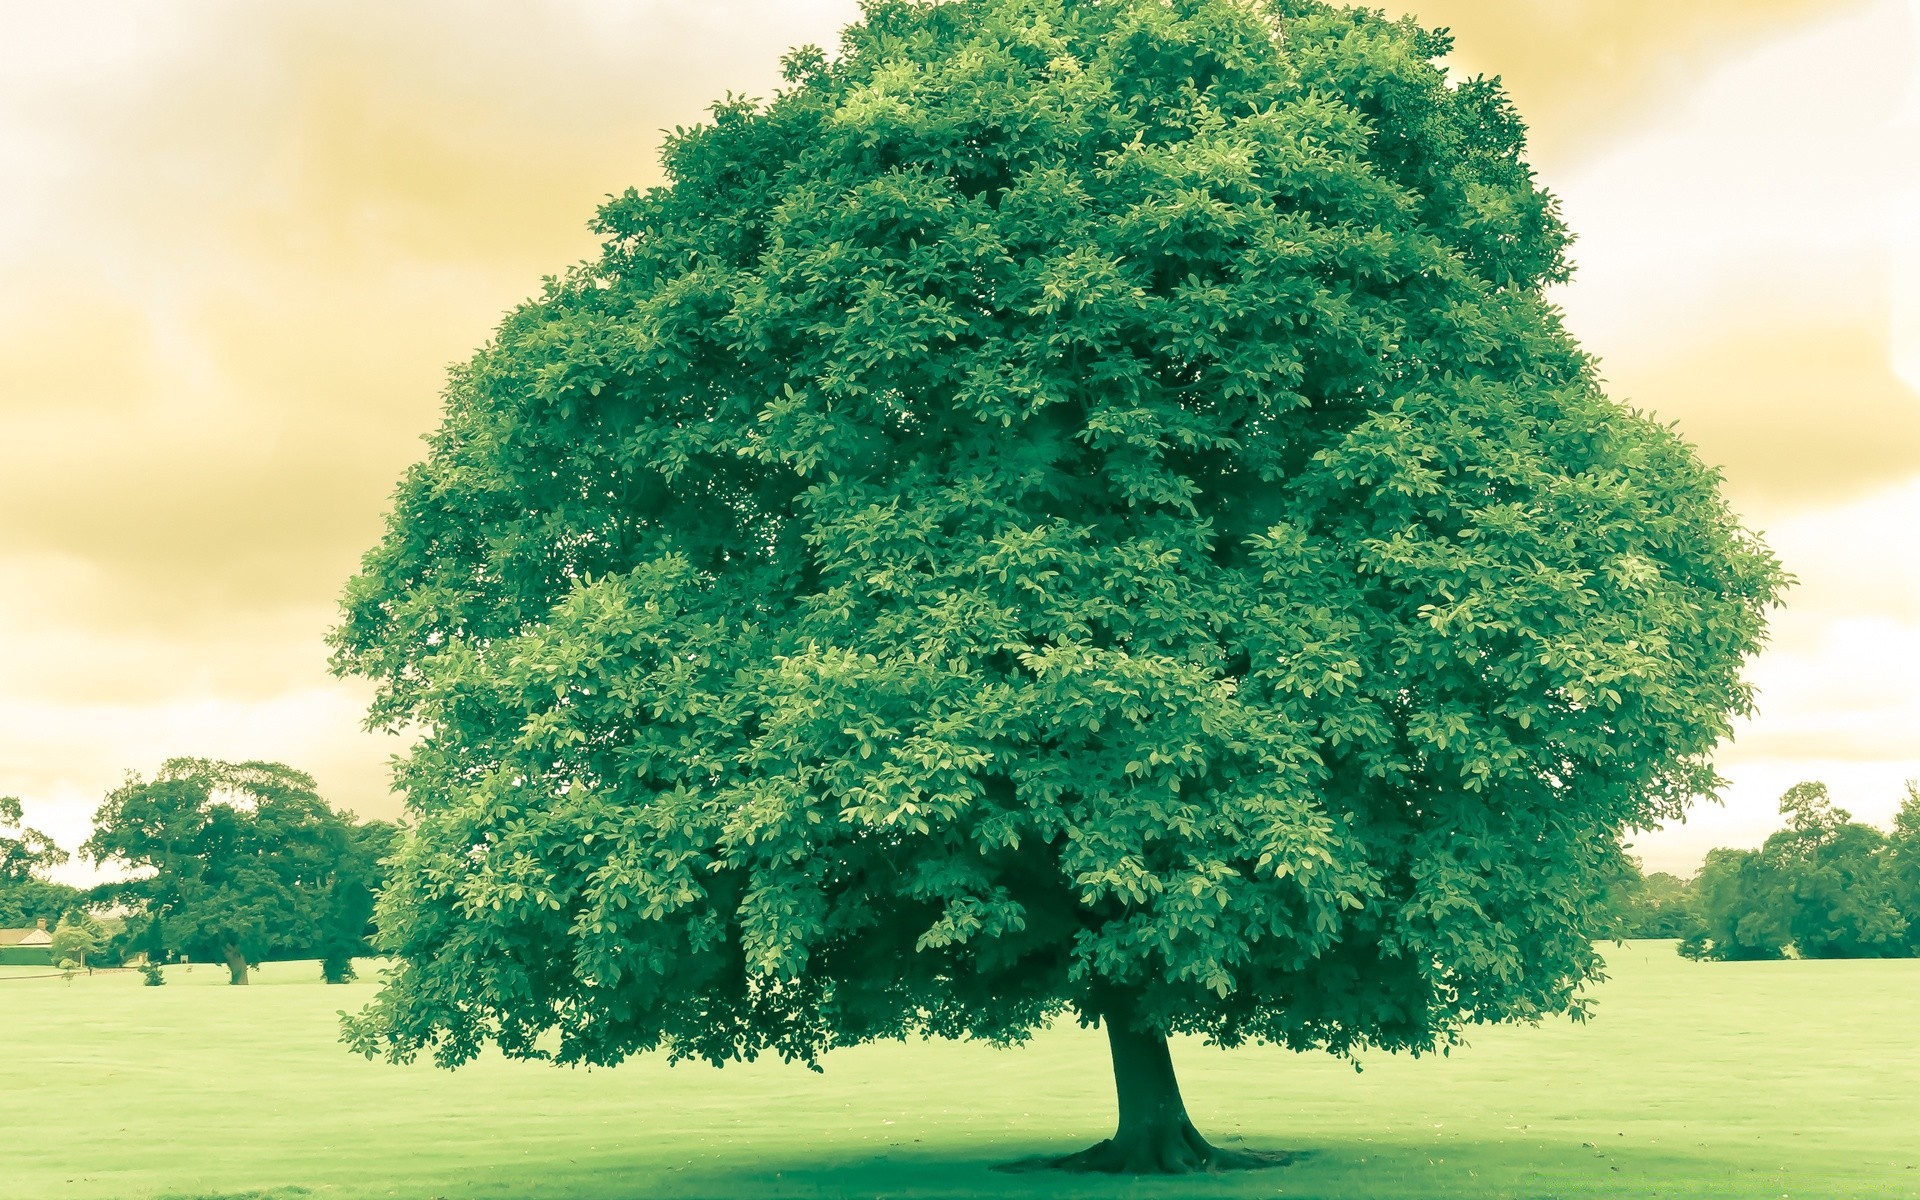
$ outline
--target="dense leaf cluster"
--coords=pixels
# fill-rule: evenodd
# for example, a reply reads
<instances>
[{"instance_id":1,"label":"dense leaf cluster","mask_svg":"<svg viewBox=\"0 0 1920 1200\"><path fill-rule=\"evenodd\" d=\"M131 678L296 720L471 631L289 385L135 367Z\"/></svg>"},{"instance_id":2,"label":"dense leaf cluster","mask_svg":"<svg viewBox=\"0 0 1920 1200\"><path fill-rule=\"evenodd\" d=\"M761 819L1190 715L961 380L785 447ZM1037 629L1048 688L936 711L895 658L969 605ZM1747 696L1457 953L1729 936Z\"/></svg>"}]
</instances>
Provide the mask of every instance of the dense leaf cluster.
<instances>
[{"instance_id":1,"label":"dense leaf cluster","mask_svg":"<svg viewBox=\"0 0 1920 1200\"><path fill-rule=\"evenodd\" d=\"M1920 792L1911 785L1889 833L1852 820L1848 811L1832 806L1823 783L1802 783L1787 791L1780 805L1787 827L1769 837L1759 850L1715 849L1690 887L1690 921L1679 951L1689 957L1724 960L1920 956Z\"/></svg>"},{"instance_id":2,"label":"dense leaf cluster","mask_svg":"<svg viewBox=\"0 0 1920 1200\"><path fill-rule=\"evenodd\" d=\"M1566 231L1523 160L1523 128L1494 82L1446 80L1444 35L1307 0L875 0L835 56L797 51L775 100L729 102L667 145L668 185L602 207L603 252L511 315L447 388L445 421L399 490L386 534L347 589L337 665L380 682L375 718L423 732L400 774L413 815L379 919L399 969L351 1033L361 1049L463 1062L490 1041L512 1054L606 1063L646 1047L721 1060L916 1032L1014 1039L1056 1013L1296 1046L1432 1048L1463 1024L1565 1011L1590 976L1620 831L1669 817L1716 784L1707 754L1750 698L1738 675L1781 580L1773 560L1728 514L1715 479L1674 432L1607 399L1542 289L1565 276Z\"/></svg>"}]
</instances>

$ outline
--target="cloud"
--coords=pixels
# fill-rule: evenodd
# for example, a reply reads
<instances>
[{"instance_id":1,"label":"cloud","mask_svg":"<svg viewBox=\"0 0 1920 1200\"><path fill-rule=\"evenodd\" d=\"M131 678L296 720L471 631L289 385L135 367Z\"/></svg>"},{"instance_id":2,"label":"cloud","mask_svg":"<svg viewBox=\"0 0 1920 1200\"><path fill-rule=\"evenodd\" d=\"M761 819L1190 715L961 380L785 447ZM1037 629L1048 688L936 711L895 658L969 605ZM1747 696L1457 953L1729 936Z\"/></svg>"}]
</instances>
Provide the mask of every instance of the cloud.
<instances>
[{"instance_id":1,"label":"cloud","mask_svg":"<svg viewBox=\"0 0 1920 1200\"><path fill-rule=\"evenodd\" d=\"M1757 692L1757 715L1741 723L1718 757L1719 770L1731 781L1722 804L1697 805L1688 821L1634 839L1649 868L1688 873L1714 845L1755 846L1779 826L1777 797L1796 781L1821 780L1833 787L1836 801L1864 820L1884 825L1901 802L1904 780L1920 776L1920 555L1912 554L1913 530L1920 527L1920 477L1830 504L1761 503L1749 516L1799 582L1771 623L1771 644L1748 672Z\"/></svg>"},{"instance_id":2,"label":"cloud","mask_svg":"<svg viewBox=\"0 0 1920 1200\"><path fill-rule=\"evenodd\" d=\"M1859 493L1907 478L1920 468L1920 396L1894 373L1884 331L1855 326L1767 325L1735 319L1700 321L1695 342L1668 353L1636 347L1614 356L1606 367L1610 394L1678 425L1708 463L1724 468L1727 485L1736 498L1816 499Z\"/></svg>"},{"instance_id":3,"label":"cloud","mask_svg":"<svg viewBox=\"0 0 1920 1200\"><path fill-rule=\"evenodd\" d=\"M437 417L443 368L483 343L500 314L595 246L584 225L603 195L659 181L655 154L663 127L696 121L724 89L768 92L781 54L794 41L833 39L853 4L609 3L593 4L210 4L174 11L151 38L119 34L156 25L142 5L32 12L9 8L0 22L0 257L0 510L0 556L75 556L93 564L127 620L191 625L213 596L230 608L303 606L331 596L375 536L386 495Z\"/></svg>"},{"instance_id":4,"label":"cloud","mask_svg":"<svg viewBox=\"0 0 1920 1200\"><path fill-rule=\"evenodd\" d=\"M1398 0L1385 6L1393 13L1410 13L1427 25L1450 27L1457 41L1451 64L1462 74L1500 75L1533 130L1536 159L1560 163L1572 159L1621 126L1647 120L1689 89L1701 67L1796 23L1867 5L1871 0L1541 0Z\"/></svg>"},{"instance_id":5,"label":"cloud","mask_svg":"<svg viewBox=\"0 0 1920 1200\"><path fill-rule=\"evenodd\" d=\"M1551 178L1577 235L1575 282L1560 293L1571 327L1600 359L1614 395L1675 421L1726 473L1742 501L1857 495L1920 470L1920 396L1901 364L1915 352L1896 318L1896 300L1920 287L1920 260L1903 260L1898 251L1915 219L1909 203L1920 193L1920 146L1912 122L1916 28L1913 8L1896 0L1846 7L1730 56L1699 75L1688 94L1642 125L1617 127L1609 144Z\"/></svg>"},{"instance_id":6,"label":"cloud","mask_svg":"<svg viewBox=\"0 0 1920 1200\"><path fill-rule=\"evenodd\" d=\"M1789 595L1787 608L1773 619L1771 630L1774 647L1798 651L1812 644L1811 633L1831 622L1879 617L1920 627L1920 556L1912 553L1915 529L1920 529L1920 476L1864 495L1818 505L1792 500L1750 506L1745 516L1759 530L1797 581Z\"/></svg>"},{"instance_id":7,"label":"cloud","mask_svg":"<svg viewBox=\"0 0 1920 1200\"><path fill-rule=\"evenodd\" d=\"M0 730L0 793L21 794L38 820L73 844L108 786L173 754L279 758L316 773L330 799L391 816L384 764L392 745L359 730L366 689L328 680L321 641L340 586L378 533L388 493L437 418L444 368L485 342L501 313L595 248L585 225L603 195L658 182L657 150L664 128L696 122L727 89L766 95L777 82L778 57L795 42L830 42L857 13L853 0L537 3L243 3L233 0L160 7L124 0L97 6L0 6Z\"/></svg>"},{"instance_id":8,"label":"cloud","mask_svg":"<svg viewBox=\"0 0 1920 1200\"><path fill-rule=\"evenodd\" d=\"M1729 783L1721 802L1696 805L1686 821L1632 837L1629 843L1647 870L1663 870L1686 877L1697 871L1707 851L1716 847L1756 848L1783 824L1778 812L1778 799L1790 786L1803 781L1827 782L1833 801L1859 820L1885 828L1903 800L1905 782L1920 775L1920 762L1796 757L1745 760L1721 768Z\"/></svg>"},{"instance_id":9,"label":"cloud","mask_svg":"<svg viewBox=\"0 0 1920 1200\"><path fill-rule=\"evenodd\" d=\"M1723 766L1769 759L1794 759L1900 763L1908 773L1920 773L1920 695L1913 683L1920 666L1920 624L1873 617L1841 619L1823 623L1816 644L1800 649L1781 648L1761 658L1752 673L1760 715L1737 730L1731 746L1720 754Z\"/></svg>"}]
</instances>

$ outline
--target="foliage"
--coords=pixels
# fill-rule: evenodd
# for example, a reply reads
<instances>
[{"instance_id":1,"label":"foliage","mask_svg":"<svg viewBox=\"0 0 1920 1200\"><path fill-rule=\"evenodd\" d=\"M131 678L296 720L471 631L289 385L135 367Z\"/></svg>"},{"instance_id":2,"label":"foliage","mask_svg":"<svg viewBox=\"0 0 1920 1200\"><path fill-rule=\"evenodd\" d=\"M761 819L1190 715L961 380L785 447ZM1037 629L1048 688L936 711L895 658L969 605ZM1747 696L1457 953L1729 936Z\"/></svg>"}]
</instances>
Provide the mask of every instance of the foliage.
<instances>
[{"instance_id":1,"label":"foliage","mask_svg":"<svg viewBox=\"0 0 1920 1200\"><path fill-rule=\"evenodd\" d=\"M28 879L40 871L67 861L69 855L45 834L21 825L24 815L23 806L16 797L0 796L0 883L10 883ZM14 831L10 834L6 832L9 827Z\"/></svg>"},{"instance_id":2,"label":"foliage","mask_svg":"<svg viewBox=\"0 0 1920 1200\"><path fill-rule=\"evenodd\" d=\"M1680 947L1688 957L1726 960L1779 958L1790 951L1802 958L1900 957L1912 953L1911 926L1920 920L1920 909L1904 908L1897 863L1888 836L1831 804L1824 783L1797 783L1782 796L1780 810L1787 819L1786 828L1770 836L1759 851L1716 849L1710 853L1694 888L1697 929ZM1914 806L1911 790L1903 815Z\"/></svg>"},{"instance_id":3,"label":"foliage","mask_svg":"<svg viewBox=\"0 0 1920 1200\"><path fill-rule=\"evenodd\" d=\"M60 916L83 902L83 890L61 883L30 877L12 882L0 881L0 927L29 927L42 919L52 925Z\"/></svg>"},{"instance_id":4,"label":"foliage","mask_svg":"<svg viewBox=\"0 0 1920 1200\"><path fill-rule=\"evenodd\" d=\"M97 957L106 946L109 939L108 931L94 918L82 910L67 914L52 930L51 954L55 961L63 965L69 962L86 969L90 957Z\"/></svg>"},{"instance_id":5,"label":"foliage","mask_svg":"<svg viewBox=\"0 0 1920 1200\"><path fill-rule=\"evenodd\" d=\"M352 959L370 954L375 900L385 877L382 861L391 853L397 833L396 827L388 822L368 821L348 826L345 852L336 866L333 884L315 953L321 960L324 980L336 984L350 982L355 976Z\"/></svg>"},{"instance_id":6,"label":"foliage","mask_svg":"<svg viewBox=\"0 0 1920 1200\"><path fill-rule=\"evenodd\" d=\"M160 964L150 960L141 964L138 968L144 986L156 987L165 985L167 981Z\"/></svg>"},{"instance_id":7,"label":"foliage","mask_svg":"<svg viewBox=\"0 0 1920 1200\"><path fill-rule=\"evenodd\" d=\"M1446 1045L1463 1025L1578 1009L1622 830L1668 819L1717 785L1707 755L1751 697L1738 672L1783 581L1772 558L1729 514L1712 473L1671 429L1608 400L1542 289L1565 275L1566 232L1523 160L1523 127L1493 81L1446 81L1447 38L1364 11L1228 0L879 0L834 57L799 51L773 102L730 101L667 145L668 185L601 208L602 253L515 312L448 386L445 421L400 487L386 533L347 590L336 664L379 681L374 719L424 731L398 775L414 815L378 913L397 971L349 1036L365 1052L464 1063L491 1041L510 1055L604 1064L645 1048L721 1061L771 1052L808 1061L832 1046L919 1032L1016 1041L1056 1014L1340 1053Z\"/></svg>"},{"instance_id":8,"label":"foliage","mask_svg":"<svg viewBox=\"0 0 1920 1200\"><path fill-rule=\"evenodd\" d=\"M78 889L42 878L44 870L64 863L69 857L47 834L22 826L23 808L19 799L0 795L0 927L30 926L41 920L53 923L78 904L81 894Z\"/></svg>"},{"instance_id":9,"label":"foliage","mask_svg":"<svg viewBox=\"0 0 1920 1200\"><path fill-rule=\"evenodd\" d=\"M310 947L322 936L339 868L349 846L346 822L320 799L311 776L282 764L177 758L165 762L151 781L132 775L109 795L94 817L94 833L83 849L93 859L148 873L113 887L116 898L137 908L143 923L145 949L156 958L169 951L230 963L234 982L245 982L245 965Z\"/></svg>"},{"instance_id":10,"label":"foliage","mask_svg":"<svg viewBox=\"0 0 1920 1200\"><path fill-rule=\"evenodd\" d=\"M1701 959L1737 960L1776 959L1784 956L1789 939L1776 911L1777 884L1759 852L1717 847L1707 854L1702 869L1693 882L1695 926L1678 950L1684 956Z\"/></svg>"},{"instance_id":11,"label":"foliage","mask_svg":"<svg viewBox=\"0 0 1920 1200\"><path fill-rule=\"evenodd\" d=\"M1666 871L1644 874L1637 861L1628 861L1610 897L1618 919L1613 935L1626 939L1663 939L1684 938L1692 932L1691 889L1688 882Z\"/></svg>"},{"instance_id":12,"label":"foliage","mask_svg":"<svg viewBox=\"0 0 1920 1200\"><path fill-rule=\"evenodd\" d=\"M136 911L128 915L117 915L102 922L108 934L102 957L123 965L144 956L155 957L154 952L149 948L152 938L148 920ZM122 888L116 883L104 883L89 889L86 895L87 903L101 907L114 908L118 906Z\"/></svg>"},{"instance_id":13,"label":"foliage","mask_svg":"<svg viewBox=\"0 0 1920 1200\"><path fill-rule=\"evenodd\" d=\"M1893 908L1905 917L1907 924L1905 940L1908 954L1920 958L1920 784L1910 780L1906 783L1905 795L1892 823L1884 861L1887 887Z\"/></svg>"}]
</instances>

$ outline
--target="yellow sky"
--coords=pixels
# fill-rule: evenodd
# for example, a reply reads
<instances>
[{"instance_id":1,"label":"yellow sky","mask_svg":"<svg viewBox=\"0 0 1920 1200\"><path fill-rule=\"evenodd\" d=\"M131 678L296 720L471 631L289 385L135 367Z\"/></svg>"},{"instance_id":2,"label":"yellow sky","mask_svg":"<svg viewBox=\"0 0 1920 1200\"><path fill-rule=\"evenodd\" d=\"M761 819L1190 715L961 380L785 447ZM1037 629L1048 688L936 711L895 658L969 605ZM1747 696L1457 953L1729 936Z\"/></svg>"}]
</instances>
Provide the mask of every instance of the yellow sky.
<instances>
[{"instance_id":1,"label":"yellow sky","mask_svg":"<svg viewBox=\"0 0 1920 1200\"><path fill-rule=\"evenodd\" d=\"M134 0L73 6L0 0L0 794L20 794L33 822L75 845L95 804L121 775L178 754L278 758L313 771L336 804L386 816L385 743L357 728L365 690L330 679L321 642L340 584L377 533L387 493L437 415L439 381L540 278L593 251L584 223L602 194L656 181L659 136L729 90L765 95L786 47L834 41L852 0L577 0L567 3L240 3ZM1638 843L1652 865L1688 868L1708 845L1753 843L1774 825L1773 797L1798 778L1824 778L1857 814L1884 817L1920 759L1920 148L1915 67L1920 0L1413 0L1401 6L1458 34L1457 68L1503 74L1535 132L1535 159L1578 234L1579 276L1560 298L1620 397L1676 421L1727 474L1731 496L1803 580L1755 671L1764 710L1723 753L1729 803Z\"/></svg>"}]
</instances>

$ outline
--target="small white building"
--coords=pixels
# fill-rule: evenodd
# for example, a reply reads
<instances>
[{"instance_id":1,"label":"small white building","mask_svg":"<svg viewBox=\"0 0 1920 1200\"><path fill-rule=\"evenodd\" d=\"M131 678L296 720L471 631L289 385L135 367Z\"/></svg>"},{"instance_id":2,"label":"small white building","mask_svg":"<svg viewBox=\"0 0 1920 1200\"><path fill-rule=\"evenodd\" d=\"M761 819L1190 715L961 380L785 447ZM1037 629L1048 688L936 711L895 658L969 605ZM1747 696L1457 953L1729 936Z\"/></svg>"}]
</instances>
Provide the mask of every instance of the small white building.
<instances>
[{"instance_id":1,"label":"small white building","mask_svg":"<svg viewBox=\"0 0 1920 1200\"><path fill-rule=\"evenodd\" d=\"M20 947L37 948L51 948L52 940L44 919L39 919L33 929L0 929L0 948Z\"/></svg>"},{"instance_id":2,"label":"small white building","mask_svg":"<svg viewBox=\"0 0 1920 1200\"><path fill-rule=\"evenodd\" d=\"M0 929L0 964L25 965L50 965L52 961L52 939L43 918L32 928Z\"/></svg>"}]
</instances>

